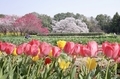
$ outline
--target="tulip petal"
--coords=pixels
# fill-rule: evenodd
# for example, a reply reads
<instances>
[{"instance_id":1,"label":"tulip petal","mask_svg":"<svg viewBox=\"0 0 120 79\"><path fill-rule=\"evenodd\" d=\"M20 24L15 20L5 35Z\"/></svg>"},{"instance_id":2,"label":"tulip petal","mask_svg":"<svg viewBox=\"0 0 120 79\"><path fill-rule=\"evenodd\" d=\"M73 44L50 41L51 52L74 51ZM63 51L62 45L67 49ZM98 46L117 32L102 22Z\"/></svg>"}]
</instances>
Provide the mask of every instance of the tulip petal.
<instances>
[{"instance_id":1,"label":"tulip petal","mask_svg":"<svg viewBox=\"0 0 120 79\"><path fill-rule=\"evenodd\" d=\"M104 50L104 54L108 57L112 58L112 57L113 53L112 55L113 51L113 48L110 46L106 46Z\"/></svg>"}]
</instances>

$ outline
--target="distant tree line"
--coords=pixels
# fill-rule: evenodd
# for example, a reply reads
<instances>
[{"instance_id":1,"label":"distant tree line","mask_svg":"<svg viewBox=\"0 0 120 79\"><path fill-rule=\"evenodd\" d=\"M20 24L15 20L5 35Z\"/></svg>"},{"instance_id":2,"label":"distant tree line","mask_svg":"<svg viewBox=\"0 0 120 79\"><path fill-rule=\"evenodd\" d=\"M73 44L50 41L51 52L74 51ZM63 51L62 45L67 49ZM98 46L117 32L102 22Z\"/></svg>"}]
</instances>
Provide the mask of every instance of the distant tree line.
<instances>
[{"instance_id":1,"label":"distant tree line","mask_svg":"<svg viewBox=\"0 0 120 79\"><path fill-rule=\"evenodd\" d=\"M117 11L112 18L106 14L100 14L95 17L87 17L82 14L76 13L76 14L68 12L66 13L59 13L54 15L54 17L51 17L45 14L41 14L34 12L31 13L26 14L23 16L17 16L0 14L0 32L6 33L7 32L18 32L18 31L22 33L22 32L27 33L33 33L38 34L36 33L41 33L62 32L69 32L67 33L74 32L80 33L83 32L97 32L114 33L119 34L120 32L120 16Z\"/></svg>"},{"instance_id":2,"label":"distant tree line","mask_svg":"<svg viewBox=\"0 0 120 79\"><path fill-rule=\"evenodd\" d=\"M113 33L120 33L120 16L117 11L114 16L113 17L113 18L109 16L106 14L100 14L95 17L96 18L92 17L87 17L78 13L76 14L71 13L67 12L68 13L59 13L55 15L54 15L53 19L57 21L59 21L66 18L67 17L74 17L75 19L79 19L86 23L90 32L98 32Z\"/></svg>"}]
</instances>

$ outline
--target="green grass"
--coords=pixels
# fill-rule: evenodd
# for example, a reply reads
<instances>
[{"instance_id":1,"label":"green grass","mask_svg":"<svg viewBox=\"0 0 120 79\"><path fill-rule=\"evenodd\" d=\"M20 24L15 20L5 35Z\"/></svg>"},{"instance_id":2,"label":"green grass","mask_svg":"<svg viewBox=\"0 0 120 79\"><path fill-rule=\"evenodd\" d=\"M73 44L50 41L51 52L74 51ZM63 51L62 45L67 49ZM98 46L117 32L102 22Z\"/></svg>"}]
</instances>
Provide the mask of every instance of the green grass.
<instances>
[{"instance_id":1,"label":"green grass","mask_svg":"<svg viewBox=\"0 0 120 79\"><path fill-rule=\"evenodd\" d=\"M96 36L90 36L92 37L84 36L41 36L31 35L31 38L27 39L24 38L24 36L1 36L0 39L1 41L14 43L15 44L20 44L24 42L27 42L33 39L36 39L41 41L42 42L47 42L52 44L55 45L58 40L72 41L76 43L80 43L85 44L89 41L95 40L93 41L95 41L99 44L101 44L106 41L111 42L116 42L120 43L120 35L116 37L111 36L113 37L107 36L98 36L100 37Z\"/></svg>"}]
</instances>

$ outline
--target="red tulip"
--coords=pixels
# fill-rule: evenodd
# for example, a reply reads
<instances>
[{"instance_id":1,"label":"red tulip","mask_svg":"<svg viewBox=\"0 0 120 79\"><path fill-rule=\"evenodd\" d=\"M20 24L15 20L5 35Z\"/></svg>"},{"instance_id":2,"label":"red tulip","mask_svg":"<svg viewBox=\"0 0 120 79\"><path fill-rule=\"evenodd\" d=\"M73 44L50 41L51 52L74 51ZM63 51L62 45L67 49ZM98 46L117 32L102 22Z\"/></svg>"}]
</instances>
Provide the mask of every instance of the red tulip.
<instances>
[{"instance_id":1,"label":"red tulip","mask_svg":"<svg viewBox=\"0 0 120 79\"><path fill-rule=\"evenodd\" d=\"M109 43L107 42L106 44L106 42L102 44L103 52L106 56L112 58L116 58L118 56L119 50L120 47L119 47L118 43Z\"/></svg>"},{"instance_id":2,"label":"red tulip","mask_svg":"<svg viewBox=\"0 0 120 79\"><path fill-rule=\"evenodd\" d=\"M83 45L82 48L82 50L80 54L83 56L95 57L97 54L98 48L98 44L94 41L90 41L90 43L89 41L87 45Z\"/></svg>"},{"instance_id":3,"label":"red tulip","mask_svg":"<svg viewBox=\"0 0 120 79\"><path fill-rule=\"evenodd\" d=\"M61 49L59 47L55 46L53 47L52 48L52 56L54 57L58 57L60 55L61 51Z\"/></svg>"},{"instance_id":4,"label":"red tulip","mask_svg":"<svg viewBox=\"0 0 120 79\"><path fill-rule=\"evenodd\" d=\"M72 54L74 50L75 43L73 42L66 42L66 44L63 50L64 50L65 53Z\"/></svg>"},{"instance_id":5,"label":"red tulip","mask_svg":"<svg viewBox=\"0 0 120 79\"><path fill-rule=\"evenodd\" d=\"M42 56L47 55L49 54L52 47L51 46L51 45L45 42L42 42L39 47L40 49L40 53Z\"/></svg>"},{"instance_id":6,"label":"red tulip","mask_svg":"<svg viewBox=\"0 0 120 79\"><path fill-rule=\"evenodd\" d=\"M51 63L51 59L48 57L46 58L45 59L45 65L50 64Z\"/></svg>"}]
</instances>

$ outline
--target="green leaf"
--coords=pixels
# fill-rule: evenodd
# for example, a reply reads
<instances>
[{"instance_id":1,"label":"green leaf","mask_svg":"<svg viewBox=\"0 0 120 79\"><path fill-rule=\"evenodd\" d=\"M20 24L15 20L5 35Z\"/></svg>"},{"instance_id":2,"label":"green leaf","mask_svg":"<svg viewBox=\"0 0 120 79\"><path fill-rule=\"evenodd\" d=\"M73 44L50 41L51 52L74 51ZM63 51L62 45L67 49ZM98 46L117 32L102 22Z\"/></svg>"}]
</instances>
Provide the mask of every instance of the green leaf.
<instances>
[{"instance_id":1,"label":"green leaf","mask_svg":"<svg viewBox=\"0 0 120 79\"><path fill-rule=\"evenodd\" d=\"M111 79L111 73L109 69L108 72L107 79Z\"/></svg>"},{"instance_id":2,"label":"green leaf","mask_svg":"<svg viewBox=\"0 0 120 79\"><path fill-rule=\"evenodd\" d=\"M85 79L92 79L90 75L92 73L88 73Z\"/></svg>"},{"instance_id":3,"label":"green leaf","mask_svg":"<svg viewBox=\"0 0 120 79\"><path fill-rule=\"evenodd\" d=\"M0 68L0 77L2 77L3 73L2 68Z\"/></svg>"},{"instance_id":4,"label":"green leaf","mask_svg":"<svg viewBox=\"0 0 120 79\"><path fill-rule=\"evenodd\" d=\"M80 73L78 77L80 78L78 79L83 79L83 77Z\"/></svg>"},{"instance_id":5,"label":"green leaf","mask_svg":"<svg viewBox=\"0 0 120 79\"><path fill-rule=\"evenodd\" d=\"M120 79L120 76L116 77L118 78L113 78L116 79Z\"/></svg>"},{"instance_id":6,"label":"green leaf","mask_svg":"<svg viewBox=\"0 0 120 79\"><path fill-rule=\"evenodd\" d=\"M70 79L75 79L76 70L76 66L75 65L71 71Z\"/></svg>"},{"instance_id":7,"label":"green leaf","mask_svg":"<svg viewBox=\"0 0 120 79\"><path fill-rule=\"evenodd\" d=\"M101 70L99 65L97 65L96 69L94 77L95 76L101 71Z\"/></svg>"},{"instance_id":8,"label":"green leaf","mask_svg":"<svg viewBox=\"0 0 120 79\"><path fill-rule=\"evenodd\" d=\"M1 77L0 78L1 79L7 79L8 75L9 74L6 74Z\"/></svg>"}]
</instances>

